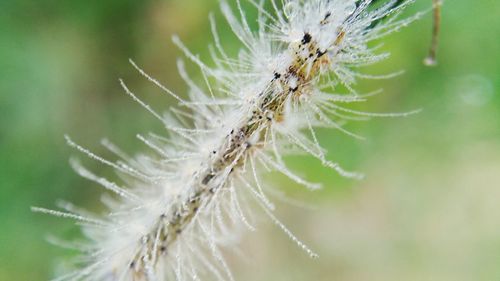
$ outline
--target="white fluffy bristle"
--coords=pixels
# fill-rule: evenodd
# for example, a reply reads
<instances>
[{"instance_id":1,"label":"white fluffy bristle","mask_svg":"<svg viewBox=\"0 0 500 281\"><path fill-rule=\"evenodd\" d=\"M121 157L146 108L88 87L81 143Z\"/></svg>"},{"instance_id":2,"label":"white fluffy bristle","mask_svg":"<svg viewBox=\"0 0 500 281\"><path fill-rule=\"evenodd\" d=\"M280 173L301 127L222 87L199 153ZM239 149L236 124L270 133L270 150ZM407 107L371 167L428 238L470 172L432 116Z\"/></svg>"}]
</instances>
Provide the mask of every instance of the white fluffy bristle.
<instances>
[{"instance_id":1,"label":"white fluffy bristle","mask_svg":"<svg viewBox=\"0 0 500 281\"><path fill-rule=\"evenodd\" d=\"M261 174L267 170L279 171L293 181L313 190L321 186L316 183L310 183L287 168L282 158L285 154L299 152L310 154L327 167L346 177L363 178L360 174L348 171L327 159L314 130L316 126L334 128L353 136L358 137L342 127L343 122L379 116L398 116L398 114L371 114L348 109L343 104L364 101L366 97L355 92L352 87L358 77L376 78L354 72L355 67L375 63L385 58L388 54L375 54L368 43L404 26L420 15L397 21L398 13L412 1L389 1L375 9L368 0L301 0L269 1L270 10L263 9L266 1L248 0L258 11L258 30L251 30L240 2L236 0L237 13L223 0L221 10L243 47L236 58L229 57L220 43L214 19L210 18L215 41L212 52L215 67L210 67L189 51L177 36L172 39L189 60L200 68L203 83L196 84L186 72L182 60L178 64L180 74L189 87L188 100L183 100L131 61L140 74L178 101L181 109L173 109L169 116L156 113L120 80L120 84L128 95L163 123L168 131L168 136L149 135L136 137L152 152L131 158L106 139L103 144L121 159L115 162L104 159L67 138L68 144L89 157L113 168L125 176L122 184L114 183L87 170L74 159L70 162L79 175L101 185L116 196L105 200L110 214L101 218L63 203L64 212L37 208L32 210L77 220L89 242L81 247L82 253L76 269L56 280L227 280L235 280L220 249L238 241L240 229L255 230L252 205L245 204L249 198L298 246L313 258L318 255L291 232L273 213L274 205L268 197L266 184L261 180ZM326 91L341 83L348 91L345 95Z\"/></svg>"}]
</instances>

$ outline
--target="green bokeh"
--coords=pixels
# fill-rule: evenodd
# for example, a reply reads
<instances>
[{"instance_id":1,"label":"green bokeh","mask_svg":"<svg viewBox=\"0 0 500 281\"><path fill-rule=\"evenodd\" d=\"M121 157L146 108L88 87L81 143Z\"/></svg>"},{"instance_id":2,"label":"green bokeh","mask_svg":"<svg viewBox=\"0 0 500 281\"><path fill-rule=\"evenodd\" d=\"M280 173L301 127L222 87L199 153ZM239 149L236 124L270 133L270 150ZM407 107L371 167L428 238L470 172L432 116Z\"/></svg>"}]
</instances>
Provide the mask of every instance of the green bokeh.
<instances>
[{"instance_id":1,"label":"green bokeh","mask_svg":"<svg viewBox=\"0 0 500 281\"><path fill-rule=\"evenodd\" d=\"M358 141L337 131L318 130L320 141L329 151L329 157L348 168L366 172L368 178L361 182L345 179L332 173L310 158L289 157L290 166L311 180L324 183L325 190L310 193L273 174L269 178L282 184L286 192L299 199L319 206L316 211L301 212L283 205L279 216L323 255L319 261L309 261L281 234L267 226L254 238L247 239L246 244L259 243L261 264L235 267L242 280L498 280L500 275L500 205L496 202L500 195L500 98L497 94L500 84L500 6L494 1L449 0L445 4L438 66L430 69L422 64L430 40L431 14L384 40L384 49L392 53L391 59L363 71L375 74L404 69L406 73L392 80L361 81L358 89L364 92L382 87L386 90L358 108L374 112L395 112L423 108L421 113L407 118L381 119L347 125L349 129L366 137L368 141ZM127 62L131 57L151 74L182 95L185 88L176 70L176 59L182 55L169 38L176 32L193 52L208 59L207 44L211 39L207 13L213 11L220 22L221 37L232 54L240 46L223 22L215 0L99 1L1 0L0 7L0 280L46 280L53 276L58 260L71 256L71 252L50 245L44 240L48 234L72 238L78 232L72 222L30 212L30 206L54 207L57 199L64 199L93 210L100 210L99 198L102 190L77 176L68 166L68 157L77 154L65 145L63 135L68 134L80 143L105 156L110 156L99 144L101 137L107 137L133 153L146 149L135 137L136 133L162 132L161 125L122 92L117 78L124 78L130 87L157 111L166 110L173 102L139 75ZM409 14L429 8L431 1L420 0L408 10ZM85 159L87 166L113 177L113 172ZM265 268L256 275L255 268Z\"/></svg>"}]
</instances>

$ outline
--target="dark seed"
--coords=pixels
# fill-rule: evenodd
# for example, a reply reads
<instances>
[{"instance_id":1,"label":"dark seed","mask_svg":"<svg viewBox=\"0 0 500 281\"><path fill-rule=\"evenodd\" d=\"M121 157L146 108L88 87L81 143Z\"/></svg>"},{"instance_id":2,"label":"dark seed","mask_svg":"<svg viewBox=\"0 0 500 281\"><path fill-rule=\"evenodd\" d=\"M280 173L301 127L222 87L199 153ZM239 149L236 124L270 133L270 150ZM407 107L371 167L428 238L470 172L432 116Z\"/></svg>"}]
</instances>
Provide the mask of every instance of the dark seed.
<instances>
[{"instance_id":1,"label":"dark seed","mask_svg":"<svg viewBox=\"0 0 500 281\"><path fill-rule=\"evenodd\" d=\"M301 41L302 44L306 44L310 42L312 38L310 34L309 33L305 33Z\"/></svg>"}]
</instances>

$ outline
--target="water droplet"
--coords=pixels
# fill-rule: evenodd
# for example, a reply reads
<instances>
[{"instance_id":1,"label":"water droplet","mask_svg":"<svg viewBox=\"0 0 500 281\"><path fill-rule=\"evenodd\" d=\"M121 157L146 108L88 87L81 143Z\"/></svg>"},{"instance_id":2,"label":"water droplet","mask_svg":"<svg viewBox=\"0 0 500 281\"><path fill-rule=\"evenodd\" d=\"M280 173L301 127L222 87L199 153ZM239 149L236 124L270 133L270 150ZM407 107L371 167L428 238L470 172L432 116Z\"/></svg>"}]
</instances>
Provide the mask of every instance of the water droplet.
<instances>
[{"instance_id":1,"label":"water droplet","mask_svg":"<svg viewBox=\"0 0 500 281\"><path fill-rule=\"evenodd\" d=\"M283 9L284 14L289 20L293 20L297 15L299 10L298 3L296 2L290 2L286 3Z\"/></svg>"},{"instance_id":2,"label":"water droplet","mask_svg":"<svg viewBox=\"0 0 500 281\"><path fill-rule=\"evenodd\" d=\"M433 66L437 65L437 61L433 57L429 56L424 59L424 65L429 66Z\"/></svg>"},{"instance_id":3,"label":"water droplet","mask_svg":"<svg viewBox=\"0 0 500 281\"><path fill-rule=\"evenodd\" d=\"M352 14L356 9L356 3L355 5L354 1L346 1L343 11L345 16L348 16Z\"/></svg>"},{"instance_id":4,"label":"water droplet","mask_svg":"<svg viewBox=\"0 0 500 281\"><path fill-rule=\"evenodd\" d=\"M481 75L477 74L471 74L459 78L459 80L456 84L454 88L456 93L459 94L463 102L468 105L480 107L486 104L490 101L493 96L494 91L494 87L491 81L485 77Z\"/></svg>"}]
</instances>

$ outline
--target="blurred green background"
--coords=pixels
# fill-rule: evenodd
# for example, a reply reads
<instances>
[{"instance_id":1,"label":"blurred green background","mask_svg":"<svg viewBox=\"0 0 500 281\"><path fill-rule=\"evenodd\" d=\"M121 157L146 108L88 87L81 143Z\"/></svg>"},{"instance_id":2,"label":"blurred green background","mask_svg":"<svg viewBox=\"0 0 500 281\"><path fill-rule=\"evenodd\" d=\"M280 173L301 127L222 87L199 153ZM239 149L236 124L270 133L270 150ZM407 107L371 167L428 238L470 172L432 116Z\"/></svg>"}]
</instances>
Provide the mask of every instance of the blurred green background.
<instances>
[{"instance_id":1,"label":"blurred green background","mask_svg":"<svg viewBox=\"0 0 500 281\"><path fill-rule=\"evenodd\" d=\"M361 182L340 178L310 158L291 157L287 160L293 168L311 180L324 183L325 189L311 193L274 174L267 177L292 197L316 207L312 210L279 204L278 215L295 233L320 254L320 260L311 260L269 222L260 223L258 232L246 236L242 247L250 258L232 262L239 280L500 280L500 115L500 97L496 94L500 86L500 5L495 1L452 0L445 3L438 67L429 68L422 65L430 41L431 14L384 40L386 49L392 53L391 59L363 71L375 74L404 69L407 73L395 79L378 81L361 81L358 89L365 92L383 87L386 91L359 108L374 112L398 112L424 108L420 114L405 118L379 119L348 125L349 129L366 137L368 141L358 141L337 131L319 130L320 141L329 151L329 158L353 169L366 173L367 178ZM50 245L44 240L49 233L64 237L78 236L78 228L70 221L30 212L30 205L54 208L57 199L67 200L92 210L99 211L100 188L77 176L68 165L68 157L78 154L66 146L62 135L66 133L78 142L105 156L110 156L98 142L105 136L132 153L147 149L134 137L136 133L163 132L159 123L123 93L117 78L124 78L132 90L159 112L174 103L141 77L127 62L131 57L149 73L180 94L186 89L177 73L175 63L181 52L169 41L172 34L177 33L192 51L208 59L207 43L211 41L207 15L212 10L218 19L224 44L235 54L239 45L223 23L216 0L81 1L29 0L0 0L0 280L46 280L53 276L58 261L74 254ZM430 0L420 0L408 10L408 14L431 7ZM91 168L112 177L114 173L91 161L83 161Z\"/></svg>"}]
</instances>

